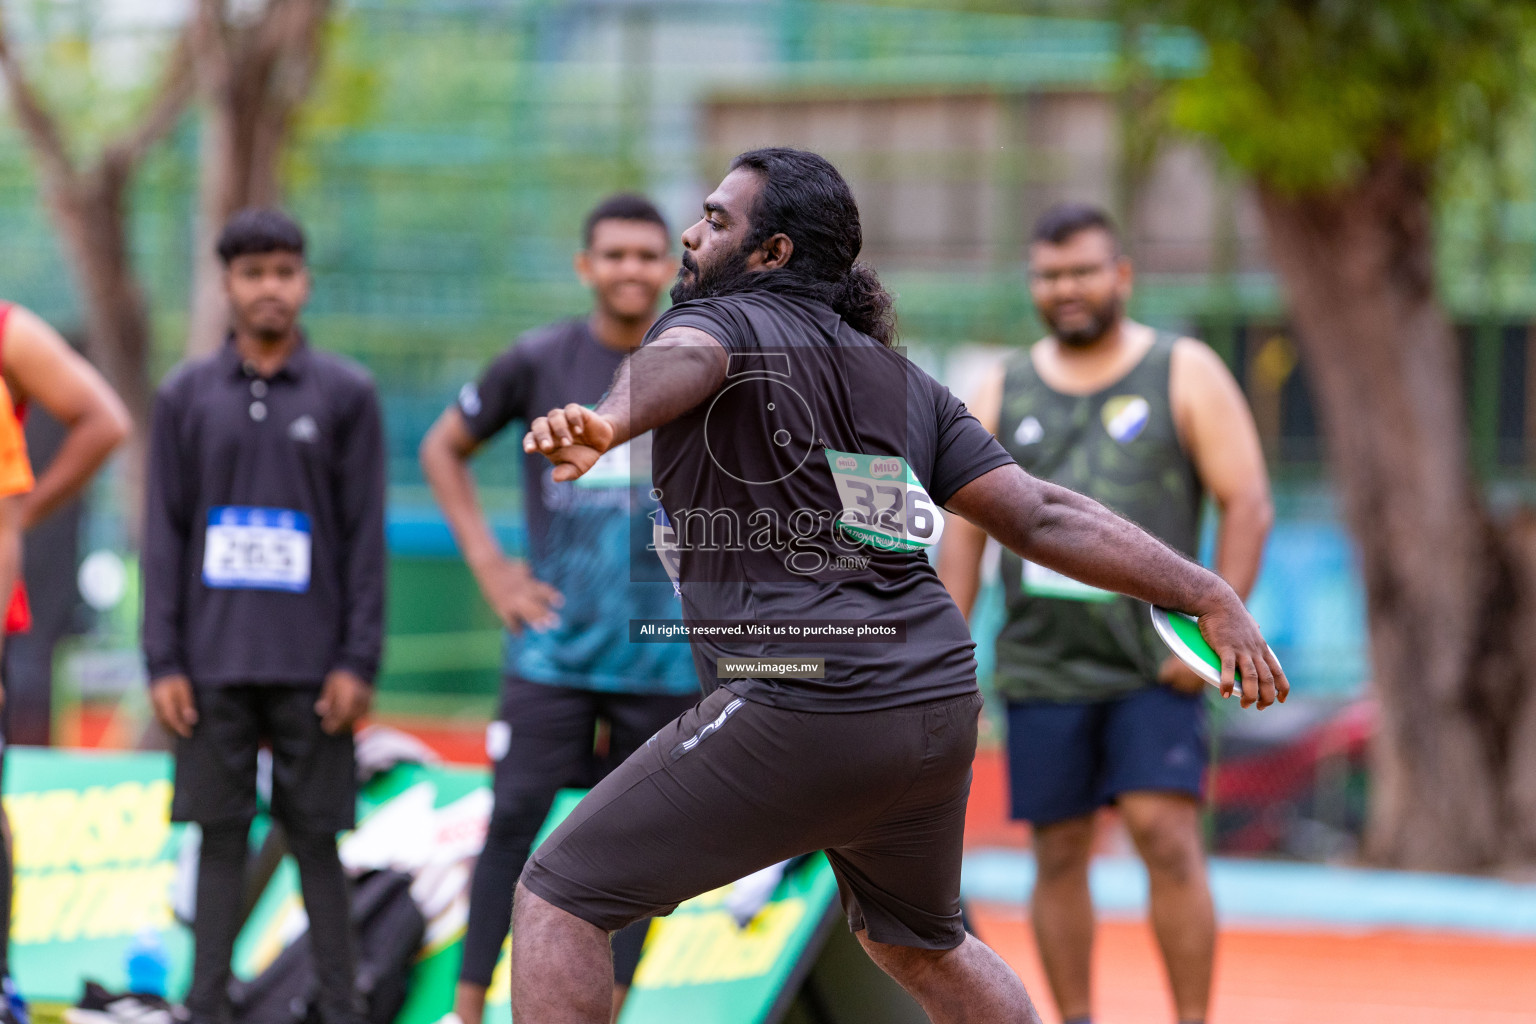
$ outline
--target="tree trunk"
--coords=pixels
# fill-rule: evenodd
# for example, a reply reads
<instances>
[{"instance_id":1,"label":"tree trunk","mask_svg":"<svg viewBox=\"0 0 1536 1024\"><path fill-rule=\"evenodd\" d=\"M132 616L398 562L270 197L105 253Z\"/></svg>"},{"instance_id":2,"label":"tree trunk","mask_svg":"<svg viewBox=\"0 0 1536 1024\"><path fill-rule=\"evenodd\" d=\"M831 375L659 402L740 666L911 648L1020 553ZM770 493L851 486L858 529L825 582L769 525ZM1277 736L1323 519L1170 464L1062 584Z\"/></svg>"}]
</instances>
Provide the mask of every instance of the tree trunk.
<instances>
[{"instance_id":1,"label":"tree trunk","mask_svg":"<svg viewBox=\"0 0 1536 1024\"><path fill-rule=\"evenodd\" d=\"M1373 748L1372 796L1365 855L1377 862L1411 869L1481 870L1536 853L1536 702L1531 699L1533 595L1536 526L1500 527L1490 519L1469 469L1457 340L1435 294L1429 173L1422 167L1387 153L1356 184L1331 196L1260 194L1272 258L1283 280L1329 447L1330 463L1346 521L1360 546L1367 602L1374 693L1380 705L1380 730Z\"/></svg>"},{"instance_id":2,"label":"tree trunk","mask_svg":"<svg viewBox=\"0 0 1536 1024\"><path fill-rule=\"evenodd\" d=\"M323 50L323 31L331 0L270 0L254 23L232 26L220 0L199 0L196 36L198 75L207 110L200 157L201 168L189 323L186 351L190 357L216 349L226 330L228 312L222 284L222 268L213 249L223 222L242 207L275 204L280 194L278 175L280 160L297 109L310 90Z\"/></svg>"},{"instance_id":3,"label":"tree trunk","mask_svg":"<svg viewBox=\"0 0 1536 1024\"><path fill-rule=\"evenodd\" d=\"M149 310L131 262L127 234L126 192L131 169L106 158L90 174L46 185L48 201L82 296L86 322L85 344L88 357L95 363L126 405L135 424L125 447L124 467L130 535L139 536L146 448L153 395L148 369L152 335Z\"/></svg>"},{"instance_id":4,"label":"tree trunk","mask_svg":"<svg viewBox=\"0 0 1536 1024\"><path fill-rule=\"evenodd\" d=\"M137 538L141 524L145 461L152 394L148 373L152 331L148 307L131 262L127 231L127 197L131 177L150 149L175 127L193 93L189 33L183 30L170 51L158 86L138 123L104 147L99 157L83 170L72 157L57 118L33 88L12 45L0 11L0 70L16 120L31 148L47 203L81 294L85 318L86 352L128 407L135 427L126 446L126 507L130 534Z\"/></svg>"},{"instance_id":5,"label":"tree trunk","mask_svg":"<svg viewBox=\"0 0 1536 1024\"><path fill-rule=\"evenodd\" d=\"M127 405L137 426L147 425L152 397L147 368L150 345L149 310L131 264L127 238L125 201L126 175L114 169L98 168L97 172L62 189L48 188L50 204L84 299L87 355L99 366Z\"/></svg>"}]
</instances>

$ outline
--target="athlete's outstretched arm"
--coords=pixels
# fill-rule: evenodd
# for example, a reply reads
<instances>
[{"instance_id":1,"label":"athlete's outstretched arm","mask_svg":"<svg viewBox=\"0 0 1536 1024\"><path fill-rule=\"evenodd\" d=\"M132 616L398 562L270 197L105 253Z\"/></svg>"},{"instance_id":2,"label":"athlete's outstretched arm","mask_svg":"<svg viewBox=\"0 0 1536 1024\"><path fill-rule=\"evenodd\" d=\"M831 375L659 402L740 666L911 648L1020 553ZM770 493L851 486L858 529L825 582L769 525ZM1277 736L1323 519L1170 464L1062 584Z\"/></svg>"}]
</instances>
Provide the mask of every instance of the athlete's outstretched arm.
<instances>
[{"instance_id":1,"label":"athlete's outstretched arm","mask_svg":"<svg viewBox=\"0 0 1536 1024\"><path fill-rule=\"evenodd\" d=\"M1290 687L1280 666L1235 592L1222 579L1088 497L1033 477L1015 465L996 468L959 489L948 501L947 507L975 523L1019 555L1094 586L1195 615L1206 639L1222 659L1222 693L1231 695L1235 671L1242 675L1242 703L1245 707L1256 701L1261 708L1286 698Z\"/></svg>"},{"instance_id":2,"label":"athlete's outstretched arm","mask_svg":"<svg viewBox=\"0 0 1536 1024\"><path fill-rule=\"evenodd\" d=\"M603 452L634 437L669 422L698 406L718 390L727 377L728 361L727 351L712 336L693 328L675 326L622 361L611 390L592 411L576 403L533 420L523 442L525 452L541 452L555 464L554 480L570 481L586 472Z\"/></svg>"}]
</instances>

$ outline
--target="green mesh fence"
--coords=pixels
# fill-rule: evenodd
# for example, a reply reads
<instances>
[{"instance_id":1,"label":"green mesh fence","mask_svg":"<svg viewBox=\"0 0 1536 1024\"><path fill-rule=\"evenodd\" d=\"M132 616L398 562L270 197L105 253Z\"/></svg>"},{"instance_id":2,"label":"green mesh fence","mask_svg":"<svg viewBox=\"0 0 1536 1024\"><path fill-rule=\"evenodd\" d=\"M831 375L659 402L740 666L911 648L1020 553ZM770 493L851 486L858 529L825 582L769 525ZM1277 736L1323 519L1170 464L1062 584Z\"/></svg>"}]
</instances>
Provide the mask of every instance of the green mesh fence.
<instances>
[{"instance_id":1,"label":"green mesh fence","mask_svg":"<svg viewBox=\"0 0 1536 1024\"><path fill-rule=\"evenodd\" d=\"M1131 37L1114 22L966 11L945 5L589 0L354 0L340 5L321 78L283 165L289 202L310 232L315 289L307 323L319 344L355 355L374 372L383 390L391 451L392 537L397 549L387 686L397 693L487 693L496 680L496 631L434 516L414 459L418 440L461 383L521 330L584 310L586 299L569 269L582 215L610 190L647 190L681 229L722 169L742 123L776 103L794 111L774 123L793 133L841 103L850 131L816 137L855 176L882 275L897 293L906 343L938 361L970 344L1019 345L1037 332L1019 268L1024 220L1043 198L1071 187L1085 165L1072 163L1067 143L1041 136L1040 109L1081 96L1113 99L1128 55L1166 81L1200 68L1201 45L1183 32L1152 30ZM1281 296L1262 266L1234 261L1143 274L1133 313L1211 338L1249 386L1280 365L1264 428L1292 505L1289 546L1270 555L1314 584L1322 571L1339 597L1333 634L1288 621L1321 700L1354 694L1365 675L1349 549L1330 514L1309 512L1320 454L1315 424L1284 338ZM1443 213L1447 293L1466 329L1475 437L1491 465L1519 474L1528 463L1528 323L1536 306L1536 174L1515 174L1497 203L1473 187L1447 197ZM135 188L130 238L156 314L158 372L174 363L183 345L200 125L191 115L143 167ZM26 149L13 126L0 120L0 293L32 306L63 327L79 323L78 298L40 202ZM65 13L22 42L33 53L68 36L106 50L124 35L164 35L164 28L93 22L87 3L52 5ZM476 463L493 514L516 545L517 462L503 446ZM1510 139L1516 171L1536 162L1536 128ZM906 215L941 223L925 240L899 230ZM931 100L933 123L918 130L901 120ZM1214 216L1240 221L1231 197L1216 203ZM1086 166L1113 186L1122 167ZM972 224L962 236L941 230L946 219ZM1333 801L1341 822L1354 804Z\"/></svg>"}]
</instances>

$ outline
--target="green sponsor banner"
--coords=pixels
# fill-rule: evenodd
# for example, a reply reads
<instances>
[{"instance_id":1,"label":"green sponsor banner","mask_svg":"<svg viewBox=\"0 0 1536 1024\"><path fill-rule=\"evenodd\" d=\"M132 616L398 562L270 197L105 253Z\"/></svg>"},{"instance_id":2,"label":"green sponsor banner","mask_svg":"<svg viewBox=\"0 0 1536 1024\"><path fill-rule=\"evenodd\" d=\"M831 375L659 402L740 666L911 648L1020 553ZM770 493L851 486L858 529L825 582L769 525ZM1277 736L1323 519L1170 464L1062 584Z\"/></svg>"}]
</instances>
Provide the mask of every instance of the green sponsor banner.
<instances>
[{"instance_id":1,"label":"green sponsor banner","mask_svg":"<svg viewBox=\"0 0 1536 1024\"><path fill-rule=\"evenodd\" d=\"M186 827L169 824L170 758L163 753L110 753L14 748L7 755L5 799L16 837L17 877L12 963L21 991L37 1003L73 1003L88 976L117 991L127 987L126 956L135 937L147 928L159 932L170 959L169 995L183 995L190 977L191 935L171 917L171 891ZM619 1024L773 1024L825 1018L828 1024L864 1019L861 1012L878 1006L886 1024L907 1020L899 991L852 945L838 905L835 877L819 853L790 871L752 922L742 929L724 905L727 889L705 893L652 923L642 960ZM470 856L477 852L490 806L488 775L482 770L401 765L371 781L360 796L359 829L343 838L345 860L350 842L389 854L406 847L439 891L456 894L430 907L426 946L412 971L410 994L395 1024L435 1024L452 1006L464 935ZM234 973L245 980L257 976L304 927L302 904L293 860L283 858L236 943ZM823 991L847 996L853 1016L832 1012L820 996L821 1017L806 1018L801 987L820 978ZM508 951L505 947L491 987L488 1022L508 1021L509 1015ZM539 841L577 805L583 793L569 790L559 796ZM259 819L252 835L259 843L269 826Z\"/></svg>"},{"instance_id":2,"label":"green sponsor banner","mask_svg":"<svg viewBox=\"0 0 1536 1024\"><path fill-rule=\"evenodd\" d=\"M726 890L715 890L682 904L671 916L654 920L620 1024L658 1024L687 1021L753 1024L780 1020L829 928L843 926L841 913L835 911L837 887L829 865L820 853L788 875L769 902L744 929L723 905Z\"/></svg>"},{"instance_id":3,"label":"green sponsor banner","mask_svg":"<svg viewBox=\"0 0 1536 1024\"><path fill-rule=\"evenodd\" d=\"M745 930L723 906L726 889L715 890L682 904L671 916L655 919L620 1024L712 1024L752 1024L779 1021L788 1009L799 980L810 968L823 938L833 925L844 928L836 900L837 884L824 857L818 854L787 875L770 901ZM290 942L302 918L296 871L286 860L261 898L236 948L236 969L241 977L253 977ZM365 790L359 830L367 829L370 816L387 814L393 801L421 800L423 783L433 788L433 807L441 811L485 784L485 773L407 765L392 771ZM463 921L434 942L431 936L413 974L410 995L396 1024L435 1024L451 1007L460 959ZM508 951L505 947L488 995L488 1021L508 1020L510 999ZM559 795L536 845L576 806L584 793L568 790Z\"/></svg>"},{"instance_id":4,"label":"green sponsor banner","mask_svg":"<svg viewBox=\"0 0 1536 1024\"><path fill-rule=\"evenodd\" d=\"M671 915L654 920L619 1024L716 1024L772 1024L783 1018L831 928L846 928L837 901L837 882L824 856L818 853L788 873L767 903L746 928L741 928L724 905L727 889L717 889L683 903ZM560 795L537 842L541 842L579 802L583 793L568 790Z\"/></svg>"},{"instance_id":5,"label":"green sponsor banner","mask_svg":"<svg viewBox=\"0 0 1536 1024\"><path fill-rule=\"evenodd\" d=\"M81 996L83 977L92 977L116 991L127 987L126 954L137 933L157 930L171 958L170 987L174 993L185 989L190 967L190 937L172 918L170 894L183 827L169 825L170 758L162 753L100 753L12 747L5 754L5 803L15 838L16 875L11 954L12 971L22 992L32 1001L73 1003Z\"/></svg>"},{"instance_id":6,"label":"green sponsor banner","mask_svg":"<svg viewBox=\"0 0 1536 1024\"><path fill-rule=\"evenodd\" d=\"M169 823L171 758L159 752L103 752L14 747L6 752L5 801L16 842L16 884L12 936L12 968L22 994L37 1003L75 1003L88 977L115 991L127 989L126 958L136 936L149 929L158 932L169 957L168 994L174 999L183 996L191 976L191 933L174 920L170 903L177 858L189 829ZM253 978L297 933L304 923L296 869L285 857L259 900L237 944L234 966L238 977ZM450 1007L457 976L464 905L446 910L414 971L411 995L399 1019L400 1024L432 1024ZM360 821L427 782L438 808L478 793L490 807L485 771L402 765L370 782L360 797ZM258 819L252 837L259 842L269 829L265 819Z\"/></svg>"}]
</instances>

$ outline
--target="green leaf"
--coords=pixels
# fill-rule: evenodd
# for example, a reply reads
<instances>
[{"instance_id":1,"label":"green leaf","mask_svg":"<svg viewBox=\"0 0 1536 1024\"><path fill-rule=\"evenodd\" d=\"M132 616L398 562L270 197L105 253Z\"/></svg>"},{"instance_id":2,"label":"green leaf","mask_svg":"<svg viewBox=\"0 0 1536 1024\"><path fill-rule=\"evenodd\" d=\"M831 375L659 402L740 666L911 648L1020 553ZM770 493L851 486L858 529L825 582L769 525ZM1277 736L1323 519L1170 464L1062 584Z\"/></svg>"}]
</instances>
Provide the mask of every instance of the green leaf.
<instances>
[{"instance_id":1,"label":"green leaf","mask_svg":"<svg viewBox=\"0 0 1536 1024\"><path fill-rule=\"evenodd\" d=\"M1533 5L1491 0L1153 0L1135 5L1137 18L1151 12L1200 33L1209 46L1206 72L1176 85L1174 123L1217 142L1235 164L1272 189L1293 192L1325 191L1350 183L1389 146L1432 167L1464 147L1481 145L1503 126L1529 82L1536 17Z\"/></svg>"}]
</instances>

